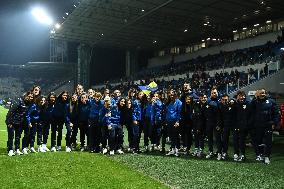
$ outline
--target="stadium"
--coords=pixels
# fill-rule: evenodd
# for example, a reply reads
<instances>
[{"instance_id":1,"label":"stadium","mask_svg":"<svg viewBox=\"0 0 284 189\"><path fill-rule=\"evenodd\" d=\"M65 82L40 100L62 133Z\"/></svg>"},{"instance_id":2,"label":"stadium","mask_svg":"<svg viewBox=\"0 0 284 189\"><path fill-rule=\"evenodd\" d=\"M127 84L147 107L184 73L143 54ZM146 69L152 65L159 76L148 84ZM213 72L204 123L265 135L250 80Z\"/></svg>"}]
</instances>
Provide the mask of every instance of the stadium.
<instances>
[{"instance_id":1,"label":"stadium","mask_svg":"<svg viewBox=\"0 0 284 189\"><path fill-rule=\"evenodd\" d=\"M284 13L284 2L280 0L250 0L244 1L222 0L61 0L2 0L0 4L0 40L0 146L1 188L284 188L284 149Z\"/></svg>"}]
</instances>

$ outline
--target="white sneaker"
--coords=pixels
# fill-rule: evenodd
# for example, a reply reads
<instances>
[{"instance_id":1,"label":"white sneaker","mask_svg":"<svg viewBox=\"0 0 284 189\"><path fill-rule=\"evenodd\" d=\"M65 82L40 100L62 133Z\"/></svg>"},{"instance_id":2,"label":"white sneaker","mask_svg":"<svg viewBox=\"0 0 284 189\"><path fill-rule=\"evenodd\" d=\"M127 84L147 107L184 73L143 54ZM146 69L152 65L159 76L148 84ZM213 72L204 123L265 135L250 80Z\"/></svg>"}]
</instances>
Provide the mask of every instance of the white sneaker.
<instances>
[{"instance_id":1,"label":"white sneaker","mask_svg":"<svg viewBox=\"0 0 284 189\"><path fill-rule=\"evenodd\" d=\"M265 165L266 164L270 164L270 160L269 157L265 157L264 160Z\"/></svg>"},{"instance_id":2,"label":"white sneaker","mask_svg":"<svg viewBox=\"0 0 284 189\"><path fill-rule=\"evenodd\" d=\"M26 148L25 147L22 151L24 155L27 155L28 153L28 149Z\"/></svg>"},{"instance_id":3,"label":"white sneaker","mask_svg":"<svg viewBox=\"0 0 284 189\"><path fill-rule=\"evenodd\" d=\"M52 147L51 150L51 152L56 152L57 151L55 147Z\"/></svg>"},{"instance_id":4,"label":"white sneaker","mask_svg":"<svg viewBox=\"0 0 284 189\"><path fill-rule=\"evenodd\" d=\"M166 156L175 155L175 150L173 149L167 153Z\"/></svg>"},{"instance_id":5,"label":"white sneaker","mask_svg":"<svg viewBox=\"0 0 284 189\"><path fill-rule=\"evenodd\" d=\"M107 153L107 148L103 148L102 153L105 154Z\"/></svg>"},{"instance_id":6,"label":"white sneaker","mask_svg":"<svg viewBox=\"0 0 284 189\"><path fill-rule=\"evenodd\" d=\"M201 158L203 155L203 149L199 149L197 156L197 157Z\"/></svg>"},{"instance_id":7,"label":"white sneaker","mask_svg":"<svg viewBox=\"0 0 284 189\"><path fill-rule=\"evenodd\" d=\"M239 161L241 162L245 160L245 156L243 155L239 156L238 162Z\"/></svg>"},{"instance_id":8,"label":"white sneaker","mask_svg":"<svg viewBox=\"0 0 284 189\"><path fill-rule=\"evenodd\" d=\"M61 145L60 147L59 145L57 148L57 151L61 151L62 149Z\"/></svg>"},{"instance_id":9,"label":"white sneaker","mask_svg":"<svg viewBox=\"0 0 284 189\"><path fill-rule=\"evenodd\" d=\"M227 153L223 153L222 155L222 159L225 160L227 159Z\"/></svg>"},{"instance_id":10,"label":"white sneaker","mask_svg":"<svg viewBox=\"0 0 284 189\"><path fill-rule=\"evenodd\" d=\"M154 148L154 150L159 151L161 150L161 146L159 145L155 145Z\"/></svg>"},{"instance_id":11,"label":"white sneaker","mask_svg":"<svg viewBox=\"0 0 284 189\"><path fill-rule=\"evenodd\" d=\"M15 156L15 154L13 150L9 150L8 155L8 156L12 157L10 156Z\"/></svg>"},{"instance_id":12,"label":"white sneaker","mask_svg":"<svg viewBox=\"0 0 284 189\"><path fill-rule=\"evenodd\" d=\"M192 156L195 156L193 157L197 156L198 152L199 152L198 148L195 148L195 150L192 154Z\"/></svg>"},{"instance_id":13,"label":"white sneaker","mask_svg":"<svg viewBox=\"0 0 284 189\"><path fill-rule=\"evenodd\" d=\"M35 149L33 148L35 147L31 147L30 149L31 153L37 153Z\"/></svg>"},{"instance_id":14,"label":"white sneaker","mask_svg":"<svg viewBox=\"0 0 284 189\"><path fill-rule=\"evenodd\" d=\"M176 147L175 152L175 154L174 154L177 158L179 155L179 151Z\"/></svg>"},{"instance_id":15,"label":"white sneaker","mask_svg":"<svg viewBox=\"0 0 284 189\"><path fill-rule=\"evenodd\" d=\"M23 155L23 154L18 148L16 151L16 155Z\"/></svg>"},{"instance_id":16,"label":"white sneaker","mask_svg":"<svg viewBox=\"0 0 284 189\"><path fill-rule=\"evenodd\" d=\"M44 147L40 146L38 148L38 152L40 152L45 153L46 151L42 148Z\"/></svg>"},{"instance_id":17,"label":"white sneaker","mask_svg":"<svg viewBox=\"0 0 284 189\"><path fill-rule=\"evenodd\" d=\"M233 161L238 161L239 159L239 158L238 154L234 154L233 159L235 160Z\"/></svg>"},{"instance_id":18,"label":"white sneaker","mask_svg":"<svg viewBox=\"0 0 284 189\"><path fill-rule=\"evenodd\" d=\"M217 159L219 162L222 158L222 157L221 153L218 153L217 155Z\"/></svg>"},{"instance_id":19,"label":"white sneaker","mask_svg":"<svg viewBox=\"0 0 284 189\"><path fill-rule=\"evenodd\" d=\"M109 155L114 155L114 150L111 150Z\"/></svg>"},{"instance_id":20,"label":"white sneaker","mask_svg":"<svg viewBox=\"0 0 284 189\"><path fill-rule=\"evenodd\" d=\"M206 155L206 159L209 159L213 157L213 152L208 152L210 153Z\"/></svg>"},{"instance_id":21,"label":"white sneaker","mask_svg":"<svg viewBox=\"0 0 284 189\"><path fill-rule=\"evenodd\" d=\"M118 149L117 152L119 154L124 154L124 152L120 149Z\"/></svg>"},{"instance_id":22,"label":"white sneaker","mask_svg":"<svg viewBox=\"0 0 284 189\"><path fill-rule=\"evenodd\" d=\"M256 161L263 161L264 160L262 156L260 155L259 154L256 158Z\"/></svg>"},{"instance_id":23,"label":"white sneaker","mask_svg":"<svg viewBox=\"0 0 284 189\"><path fill-rule=\"evenodd\" d=\"M51 151L47 148L46 144L43 144L42 146L43 150L45 150L47 152Z\"/></svg>"},{"instance_id":24,"label":"white sneaker","mask_svg":"<svg viewBox=\"0 0 284 189\"><path fill-rule=\"evenodd\" d=\"M71 148L70 147L66 147L66 151L67 153L71 152Z\"/></svg>"}]
</instances>

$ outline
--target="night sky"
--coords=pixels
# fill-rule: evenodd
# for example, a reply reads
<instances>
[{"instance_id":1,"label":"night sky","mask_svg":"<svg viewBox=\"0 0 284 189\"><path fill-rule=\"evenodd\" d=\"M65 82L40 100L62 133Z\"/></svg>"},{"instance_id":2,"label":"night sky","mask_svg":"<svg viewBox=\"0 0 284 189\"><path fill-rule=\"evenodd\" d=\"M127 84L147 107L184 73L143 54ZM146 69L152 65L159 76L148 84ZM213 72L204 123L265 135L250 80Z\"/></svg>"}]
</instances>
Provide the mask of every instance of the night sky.
<instances>
[{"instance_id":1,"label":"night sky","mask_svg":"<svg viewBox=\"0 0 284 189\"><path fill-rule=\"evenodd\" d=\"M36 6L40 6L47 10L55 22L59 22L63 20L62 18L65 14L65 12L70 12L74 8L73 4L77 2L76 0L10 0L0 0L0 64L24 64L30 61L49 61L49 35L51 27L40 23L33 17L31 13L31 9Z\"/></svg>"}]
</instances>

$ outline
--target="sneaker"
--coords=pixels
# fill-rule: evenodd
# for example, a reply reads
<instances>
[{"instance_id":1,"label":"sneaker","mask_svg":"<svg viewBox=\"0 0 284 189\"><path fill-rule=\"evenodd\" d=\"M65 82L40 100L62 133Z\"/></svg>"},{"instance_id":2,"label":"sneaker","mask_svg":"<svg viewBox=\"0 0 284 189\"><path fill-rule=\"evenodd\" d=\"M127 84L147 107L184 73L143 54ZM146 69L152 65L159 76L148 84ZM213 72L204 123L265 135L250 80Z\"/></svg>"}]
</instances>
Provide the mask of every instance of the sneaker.
<instances>
[{"instance_id":1,"label":"sneaker","mask_svg":"<svg viewBox=\"0 0 284 189\"><path fill-rule=\"evenodd\" d=\"M133 151L130 147L129 149L128 147L127 152L131 153Z\"/></svg>"},{"instance_id":2,"label":"sneaker","mask_svg":"<svg viewBox=\"0 0 284 189\"><path fill-rule=\"evenodd\" d=\"M37 153L35 149L33 148L35 147L31 147L30 149L31 153Z\"/></svg>"},{"instance_id":3,"label":"sneaker","mask_svg":"<svg viewBox=\"0 0 284 189\"><path fill-rule=\"evenodd\" d=\"M59 145L57 148L57 151L61 151L62 149L61 145L60 147Z\"/></svg>"},{"instance_id":4,"label":"sneaker","mask_svg":"<svg viewBox=\"0 0 284 189\"><path fill-rule=\"evenodd\" d=\"M16 155L23 155L23 154L18 148L16 151Z\"/></svg>"},{"instance_id":5,"label":"sneaker","mask_svg":"<svg viewBox=\"0 0 284 189\"><path fill-rule=\"evenodd\" d=\"M177 157L179 157L179 151L176 147L175 152L174 156L175 155Z\"/></svg>"},{"instance_id":6,"label":"sneaker","mask_svg":"<svg viewBox=\"0 0 284 189\"><path fill-rule=\"evenodd\" d=\"M203 150L201 148L198 152L197 157L201 158L203 155Z\"/></svg>"},{"instance_id":7,"label":"sneaker","mask_svg":"<svg viewBox=\"0 0 284 189\"><path fill-rule=\"evenodd\" d=\"M102 153L105 154L107 153L107 148L103 148Z\"/></svg>"},{"instance_id":8,"label":"sneaker","mask_svg":"<svg viewBox=\"0 0 284 189\"><path fill-rule=\"evenodd\" d=\"M66 152L68 153L72 151L70 147L66 147Z\"/></svg>"},{"instance_id":9,"label":"sneaker","mask_svg":"<svg viewBox=\"0 0 284 189\"><path fill-rule=\"evenodd\" d=\"M227 153L222 153L222 159L225 160L227 159Z\"/></svg>"},{"instance_id":10,"label":"sneaker","mask_svg":"<svg viewBox=\"0 0 284 189\"><path fill-rule=\"evenodd\" d=\"M198 148L195 148L194 153L193 151L192 156L196 157L199 152Z\"/></svg>"},{"instance_id":11,"label":"sneaker","mask_svg":"<svg viewBox=\"0 0 284 189\"><path fill-rule=\"evenodd\" d=\"M28 153L28 149L26 148L25 147L22 151L24 155L27 155Z\"/></svg>"},{"instance_id":12,"label":"sneaker","mask_svg":"<svg viewBox=\"0 0 284 189\"><path fill-rule=\"evenodd\" d=\"M217 159L219 162L222 158L222 155L223 154L219 153L217 155Z\"/></svg>"},{"instance_id":13,"label":"sneaker","mask_svg":"<svg viewBox=\"0 0 284 189\"><path fill-rule=\"evenodd\" d=\"M85 150L83 146L80 150L82 152L86 151Z\"/></svg>"},{"instance_id":14,"label":"sneaker","mask_svg":"<svg viewBox=\"0 0 284 189\"><path fill-rule=\"evenodd\" d=\"M148 145L149 146L144 146L145 152L149 152L150 146Z\"/></svg>"},{"instance_id":15,"label":"sneaker","mask_svg":"<svg viewBox=\"0 0 284 189\"><path fill-rule=\"evenodd\" d=\"M111 150L109 154L109 155L113 156L111 155L114 155L114 150Z\"/></svg>"},{"instance_id":16,"label":"sneaker","mask_svg":"<svg viewBox=\"0 0 284 189\"><path fill-rule=\"evenodd\" d=\"M238 161L239 159L239 158L238 154L234 154L233 159L235 160L233 161Z\"/></svg>"},{"instance_id":17,"label":"sneaker","mask_svg":"<svg viewBox=\"0 0 284 189\"><path fill-rule=\"evenodd\" d=\"M209 152L206 156L206 159L209 159L213 157L213 152Z\"/></svg>"},{"instance_id":18,"label":"sneaker","mask_svg":"<svg viewBox=\"0 0 284 189\"><path fill-rule=\"evenodd\" d=\"M159 145L155 145L154 148L154 150L159 151L161 150L161 146Z\"/></svg>"},{"instance_id":19,"label":"sneaker","mask_svg":"<svg viewBox=\"0 0 284 189\"><path fill-rule=\"evenodd\" d=\"M51 150L51 152L56 152L57 151L55 147L52 147Z\"/></svg>"},{"instance_id":20,"label":"sneaker","mask_svg":"<svg viewBox=\"0 0 284 189\"><path fill-rule=\"evenodd\" d=\"M118 149L117 152L119 154L124 154L124 152L120 149Z\"/></svg>"},{"instance_id":21,"label":"sneaker","mask_svg":"<svg viewBox=\"0 0 284 189\"><path fill-rule=\"evenodd\" d=\"M15 154L13 150L9 150L8 155L8 156L12 157L10 156L15 156Z\"/></svg>"},{"instance_id":22,"label":"sneaker","mask_svg":"<svg viewBox=\"0 0 284 189\"><path fill-rule=\"evenodd\" d=\"M175 155L175 150L173 149L167 153L166 156Z\"/></svg>"},{"instance_id":23,"label":"sneaker","mask_svg":"<svg viewBox=\"0 0 284 189\"><path fill-rule=\"evenodd\" d=\"M264 160L265 165L266 164L270 164L270 158L269 157L265 157Z\"/></svg>"},{"instance_id":24,"label":"sneaker","mask_svg":"<svg viewBox=\"0 0 284 189\"><path fill-rule=\"evenodd\" d=\"M45 150L47 152L51 151L47 148L46 144L43 144L42 146L43 150Z\"/></svg>"},{"instance_id":25,"label":"sneaker","mask_svg":"<svg viewBox=\"0 0 284 189\"><path fill-rule=\"evenodd\" d=\"M243 162L245 160L245 156L243 155L239 156L239 157L238 161L241 162Z\"/></svg>"},{"instance_id":26,"label":"sneaker","mask_svg":"<svg viewBox=\"0 0 284 189\"><path fill-rule=\"evenodd\" d=\"M264 160L262 156L260 155L259 154L256 158L256 161L263 161Z\"/></svg>"},{"instance_id":27,"label":"sneaker","mask_svg":"<svg viewBox=\"0 0 284 189\"><path fill-rule=\"evenodd\" d=\"M40 146L38 148L38 152L40 152L45 153L46 151L42 148L44 147Z\"/></svg>"}]
</instances>

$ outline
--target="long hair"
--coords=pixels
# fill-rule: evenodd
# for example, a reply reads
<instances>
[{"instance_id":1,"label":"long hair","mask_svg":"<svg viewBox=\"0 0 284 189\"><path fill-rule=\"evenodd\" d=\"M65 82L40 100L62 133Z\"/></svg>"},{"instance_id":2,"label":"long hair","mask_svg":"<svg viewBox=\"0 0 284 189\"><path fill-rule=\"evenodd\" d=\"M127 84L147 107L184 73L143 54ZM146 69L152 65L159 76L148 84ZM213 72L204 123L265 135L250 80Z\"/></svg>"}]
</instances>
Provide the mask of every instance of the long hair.
<instances>
[{"instance_id":1,"label":"long hair","mask_svg":"<svg viewBox=\"0 0 284 189\"><path fill-rule=\"evenodd\" d=\"M70 97L68 91L62 91L57 98L57 101L62 102L69 103L70 99ZM67 100L66 101L62 101L62 97L65 92L67 95Z\"/></svg>"},{"instance_id":2,"label":"long hair","mask_svg":"<svg viewBox=\"0 0 284 189\"><path fill-rule=\"evenodd\" d=\"M55 92L50 92L48 95L46 100L48 104L51 104L50 97L53 96L55 97L55 101L54 104L56 101L57 97Z\"/></svg>"}]
</instances>

